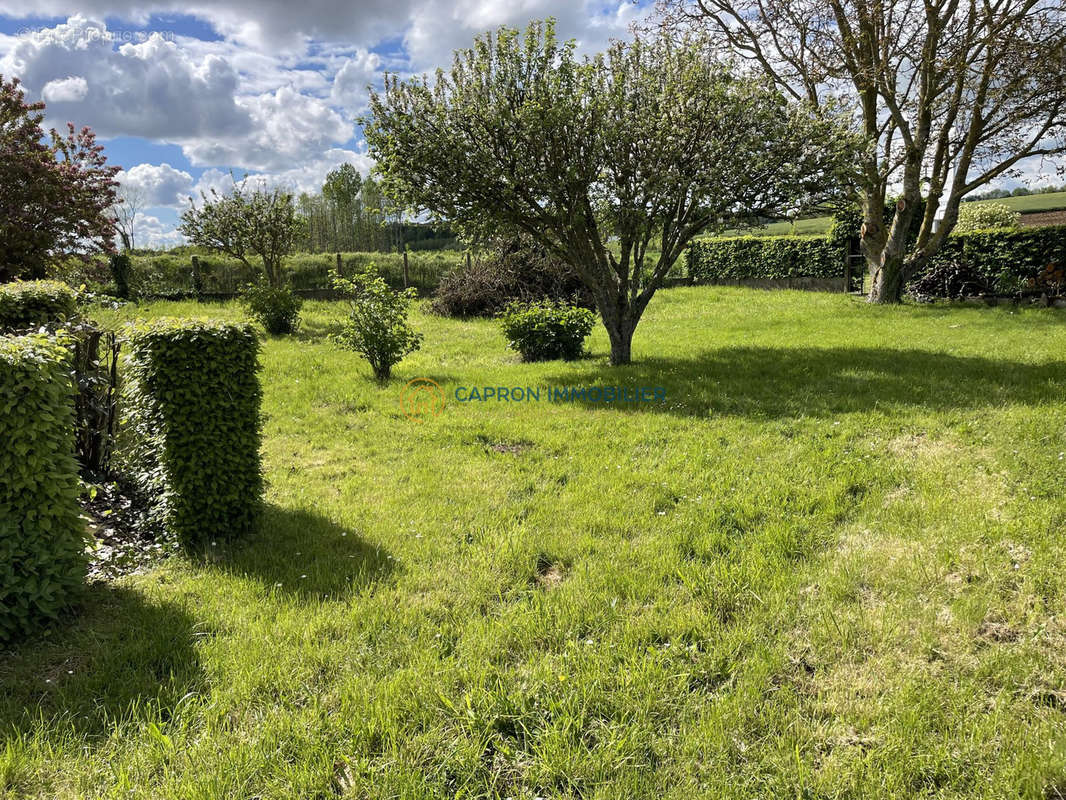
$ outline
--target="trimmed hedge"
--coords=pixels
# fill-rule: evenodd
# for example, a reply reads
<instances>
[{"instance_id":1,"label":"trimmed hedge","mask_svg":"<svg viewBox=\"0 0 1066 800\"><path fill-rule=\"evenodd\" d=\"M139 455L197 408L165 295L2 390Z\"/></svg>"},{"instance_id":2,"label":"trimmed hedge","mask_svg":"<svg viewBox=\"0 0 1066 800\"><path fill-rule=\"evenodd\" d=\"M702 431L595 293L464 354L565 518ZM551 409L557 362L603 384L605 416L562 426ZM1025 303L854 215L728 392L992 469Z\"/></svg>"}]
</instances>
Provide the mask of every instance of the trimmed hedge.
<instances>
[{"instance_id":1,"label":"trimmed hedge","mask_svg":"<svg viewBox=\"0 0 1066 800\"><path fill-rule=\"evenodd\" d=\"M934 269L949 264L958 265L976 279L985 283L994 291L1010 294L1020 291L1041 290L1042 277L1049 265L1055 265L1059 268L1066 267L1066 226L1050 226L1037 228L997 229L953 234L946 239L940 250L931 260L930 268Z\"/></svg>"},{"instance_id":2,"label":"trimmed hedge","mask_svg":"<svg viewBox=\"0 0 1066 800\"><path fill-rule=\"evenodd\" d=\"M78 469L74 456L74 391L69 350L54 339L41 334L0 338L0 541L0 643L31 632L55 617L70 603L86 576L85 527L80 519Z\"/></svg>"},{"instance_id":3,"label":"trimmed hedge","mask_svg":"<svg viewBox=\"0 0 1066 800\"><path fill-rule=\"evenodd\" d=\"M0 285L0 332L6 333L29 330L53 323L69 321L77 315L77 295L71 287L59 281L41 280L37 281L18 281Z\"/></svg>"},{"instance_id":4,"label":"trimmed hedge","mask_svg":"<svg viewBox=\"0 0 1066 800\"><path fill-rule=\"evenodd\" d=\"M235 538L253 531L258 523L263 485L260 458L261 388L257 374L259 342L249 324L197 320L160 320L132 326L127 332L126 423L133 435L131 467L134 479L149 504L149 520L185 547L201 547L218 540Z\"/></svg>"},{"instance_id":5,"label":"trimmed hedge","mask_svg":"<svg viewBox=\"0 0 1066 800\"><path fill-rule=\"evenodd\" d=\"M745 237L708 239L691 243L686 252L688 275L694 281L765 279L782 279L796 277L825 278L841 278L844 273L844 251L826 236L743 236Z\"/></svg>"},{"instance_id":6,"label":"trimmed hedge","mask_svg":"<svg viewBox=\"0 0 1066 800\"><path fill-rule=\"evenodd\" d=\"M910 285L925 299L941 296L938 292L973 291L982 285L987 293L1006 294L1041 291L1057 294L1066 293L1066 284L1057 278L1066 267L1066 226L1041 227L960 232L950 235L923 272L913 278ZM840 215L829 236L788 236L720 238L694 242L686 252L689 277L694 281L787 279L799 277L820 278L843 278L845 254L854 224L862 216L854 213Z\"/></svg>"}]
</instances>

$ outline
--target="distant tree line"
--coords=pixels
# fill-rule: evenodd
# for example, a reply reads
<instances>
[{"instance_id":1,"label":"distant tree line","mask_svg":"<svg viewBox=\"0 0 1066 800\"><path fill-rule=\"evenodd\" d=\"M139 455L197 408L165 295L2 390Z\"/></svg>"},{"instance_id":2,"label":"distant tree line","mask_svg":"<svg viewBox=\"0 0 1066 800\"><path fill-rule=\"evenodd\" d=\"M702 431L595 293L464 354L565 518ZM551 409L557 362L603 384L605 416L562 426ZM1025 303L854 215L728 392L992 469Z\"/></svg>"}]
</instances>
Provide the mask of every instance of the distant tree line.
<instances>
[{"instance_id":1,"label":"distant tree line","mask_svg":"<svg viewBox=\"0 0 1066 800\"><path fill-rule=\"evenodd\" d=\"M1031 188L1024 186L1017 187L1012 190L1004 189L995 189L980 193L971 194L964 198L964 202L1000 199L1011 197L1025 196L1047 194L1066 192L1066 184L1059 186L1049 186L1031 189Z\"/></svg>"},{"instance_id":2,"label":"distant tree line","mask_svg":"<svg viewBox=\"0 0 1066 800\"><path fill-rule=\"evenodd\" d=\"M402 215L391 209L379 183L371 176L363 177L352 164L346 163L328 173L320 193L303 193L296 199L296 210L305 222L303 233L297 242L295 249L312 253L327 252L400 252L406 247L411 250L431 250L455 248L459 246L455 233L448 226L404 221Z\"/></svg>"}]
</instances>

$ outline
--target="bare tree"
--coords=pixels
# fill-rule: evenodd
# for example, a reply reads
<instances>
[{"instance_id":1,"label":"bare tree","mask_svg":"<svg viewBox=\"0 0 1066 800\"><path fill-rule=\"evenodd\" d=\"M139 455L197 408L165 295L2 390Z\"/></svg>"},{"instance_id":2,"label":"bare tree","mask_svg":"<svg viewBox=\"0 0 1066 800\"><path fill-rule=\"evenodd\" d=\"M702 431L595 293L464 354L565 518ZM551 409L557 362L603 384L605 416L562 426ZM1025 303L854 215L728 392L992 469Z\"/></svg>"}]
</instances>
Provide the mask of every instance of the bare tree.
<instances>
[{"instance_id":1,"label":"bare tree","mask_svg":"<svg viewBox=\"0 0 1066 800\"><path fill-rule=\"evenodd\" d=\"M142 212L146 204L146 199L143 190L133 185L120 183L116 193L116 199L110 210L115 222L115 227L122 242L124 250L135 250L135 226L138 214Z\"/></svg>"},{"instance_id":2,"label":"bare tree","mask_svg":"<svg viewBox=\"0 0 1066 800\"><path fill-rule=\"evenodd\" d=\"M859 197L864 213L862 248L873 278L870 302L898 302L905 283L938 248L956 224L960 200L969 192L1010 174L1022 158L1066 152L1066 0L659 0L660 19L668 26L695 27L712 35L718 44L771 78L784 92L818 106L831 98L849 100L869 146L860 166ZM892 222L885 223L884 206L889 192L900 192ZM928 200L919 218L922 197Z\"/></svg>"}]
</instances>

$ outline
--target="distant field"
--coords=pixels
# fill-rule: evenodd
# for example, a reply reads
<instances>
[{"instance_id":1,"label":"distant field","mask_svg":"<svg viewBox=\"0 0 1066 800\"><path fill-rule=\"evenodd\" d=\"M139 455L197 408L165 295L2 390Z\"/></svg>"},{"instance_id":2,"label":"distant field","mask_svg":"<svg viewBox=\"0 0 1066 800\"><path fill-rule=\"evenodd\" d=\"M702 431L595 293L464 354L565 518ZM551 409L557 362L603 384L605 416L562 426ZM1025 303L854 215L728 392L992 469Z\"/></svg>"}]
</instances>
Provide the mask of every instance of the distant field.
<instances>
[{"instance_id":1,"label":"distant field","mask_svg":"<svg viewBox=\"0 0 1066 800\"><path fill-rule=\"evenodd\" d=\"M1056 193L1006 198L999 200L980 202L997 202L1002 203L1021 213L1025 213L1052 210L1066 208L1066 192L1058 192Z\"/></svg>"},{"instance_id":2,"label":"distant field","mask_svg":"<svg viewBox=\"0 0 1066 800\"><path fill-rule=\"evenodd\" d=\"M752 229L725 231L725 236L752 235L758 236L815 234L827 232L833 218L828 216L799 220L795 222L779 222ZM1029 213L1066 208L1066 192L1005 198L999 200L979 201L981 203L997 202L1002 203L1021 213Z\"/></svg>"}]
</instances>

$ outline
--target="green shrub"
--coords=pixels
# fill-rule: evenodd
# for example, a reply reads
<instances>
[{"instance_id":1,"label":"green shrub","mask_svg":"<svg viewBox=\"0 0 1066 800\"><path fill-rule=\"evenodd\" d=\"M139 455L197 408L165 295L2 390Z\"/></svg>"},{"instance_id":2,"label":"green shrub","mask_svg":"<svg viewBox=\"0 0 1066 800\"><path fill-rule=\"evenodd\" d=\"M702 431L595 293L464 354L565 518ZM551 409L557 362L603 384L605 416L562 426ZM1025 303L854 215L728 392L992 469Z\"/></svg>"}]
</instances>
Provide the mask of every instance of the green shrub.
<instances>
[{"instance_id":1,"label":"green shrub","mask_svg":"<svg viewBox=\"0 0 1066 800\"><path fill-rule=\"evenodd\" d=\"M191 297L199 293L209 294L238 292L243 287L258 280L258 273L237 260L223 256L198 254L198 270L193 269L191 254L173 251L160 255L134 255L130 280L130 293L138 298ZM283 263L289 288L299 290L331 288L330 273L336 269L336 255L331 253L308 254L302 253L286 257ZM451 251L424 251L409 254L408 283L422 291L430 291L438 285L441 276L460 262L461 254ZM403 258L401 253L342 253L342 274L349 275L362 272L371 262L390 286L403 287Z\"/></svg>"},{"instance_id":2,"label":"green shrub","mask_svg":"<svg viewBox=\"0 0 1066 800\"><path fill-rule=\"evenodd\" d=\"M300 311L303 301L289 290L281 288L275 288L264 285L253 285L246 288L240 299L252 318L264 326L269 334L280 335L295 333L300 323Z\"/></svg>"},{"instance_id":3,"label":"green shrub","mask_svg":"<svg viewBox=\"0 0 1066 800\"><path fill-rule=\"evenodd\" d=\"M42 326L71 320L77 316L77 295L71 287L61 282L49 280L17 281L0 286L0 333L31 330Z\"/></svg>"},{"instance_id":4,"label":"green shrub","mask_svg":"<svg viewBox=\"0 0 1066 800\"><path fill-rule=\"evenodd\" d=\"M130 327L126 339L127 363L125 393L126 426L133 439L131 465L134 480L150 505L149 519L168 535L189 548L250 533L256 526L261 506L260 423L261 389L257 373L259 344L251 325L198 320L162 320Z\"/></svg>"},{"instance_id":5,"label":"green shrub","mask_svg":"<svg viewBox=\"0 0 1066 800\"><path fill-rule=\"evenodd\" d=\"M1066 266L1066 226L1047 226L1047 227L998 230L987 230L953 234L946 238L940 249L932 258L926 270L914 278L918 282L926 272L940 269L947 264L957 265L975 282L987 285L992 292L1002 294L1014 294L1020 291L1045 291L1059 294L1063 289L1061 280L1062 268Z\"/></svg>"},{"instance_id":6,"label":"green shrub","mask_svg":"<svg viewBox=\"0 0 1066 800\"><path fill-rule=\"evenodd\" d=\"M115 288L116 295L120 298L125 299L129 299L130 288L131 260L129 255L124 253L117 253L110 256L109 263L112 278Z\"/></svg>"},{"instance_id":7,"label":"green shrub","mask_svg":"<svg viewBox=\"0 0 1066 800\"><path fill-rule=\"evenodd\" d=\"M414 288L398 291L391 289L370 264L365 271L349 280L333 274L333 286L350 298L349 313L341 333L335 337L340 344L361 354L369 361L377 380L388 380L392 367L408 354L421 348L422 335L411 330L407 318L411 301L418 296Z\"/></svg>"},{"instance_id":8,"label":"green shrub","mask_svg":"<svg viewBox=\"0 0 1066 800\"><path fill-rule=\"evenodd\" d=\"M552 301L541 301L532 303L514 303L507 307L501 316L504 333L511 348L519 352L525 361L539 361L557 359L573 360L581 355L586 337L590 334L595 322L595 314L586 309Z\"/></svg>"},{"instance_id":9,"label":"green shrub","mask_svg":"<svg viewBox=\"0 0 1066 800\"><path fill-rule=\"evenodd\" d=\"M1011 229L1019 227L1021 215L1006 204L1000 203L965 203L960 206L958 220L953 232L961 233L994 229Z\"/></svg>"},{"instance_id":10,"label":"green shrub","mask_svg":"<svg viewBox=\"0 0 1066 800\"><path fill-rule=\"evenodd\" d=\"M708 239L693 242L686 251L688 275L696 282L723 280L782 279L795 277L840 278L844 275L845 251L827 236L769 236L765 237L745 236L746 237Z\"/></svg>"},{"instance_id":11,"label":"green shrub","mask_svg":"<svg viewBox=\"0 0 1066 800\"><path fill-rule=\"evenodd\" d=\"M0 643L30 632L57 615L69 603L86 576L85 527L81 521L78 503L78 472L74 454L73 386L69 350L45 335L0 338L0 560Z\"/></svg>"},{"instance_id":12,"label":"green shrub","mask_svg":"<svg viewBox=\"0 0 1066 800\"><path fill-rule=\"evenodd\" d=\"M44 277L50 280L59 281L73 287L85 287L86 291L94 293L114 291L113 280L108 258L97 257L86 260L75 257L69 257L54 260L48 264Z\"/></svg>"}]
</instances>

